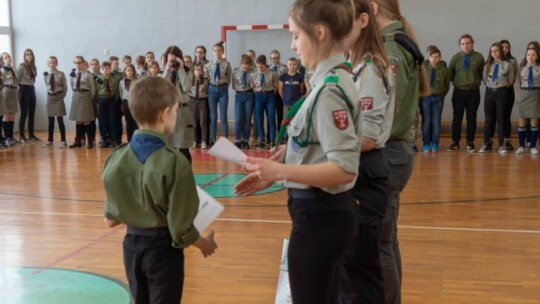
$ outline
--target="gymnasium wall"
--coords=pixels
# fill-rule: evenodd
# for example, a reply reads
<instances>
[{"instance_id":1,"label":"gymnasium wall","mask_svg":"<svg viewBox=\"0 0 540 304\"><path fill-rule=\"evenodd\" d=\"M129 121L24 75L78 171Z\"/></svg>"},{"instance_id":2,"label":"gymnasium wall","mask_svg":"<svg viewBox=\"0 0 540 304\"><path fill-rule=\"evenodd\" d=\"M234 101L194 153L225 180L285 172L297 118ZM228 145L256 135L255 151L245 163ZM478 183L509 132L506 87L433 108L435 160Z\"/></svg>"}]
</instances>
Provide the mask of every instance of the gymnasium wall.
<instances>
[{"instance_id":1,"label":"gymnasium wall","mask_svg":"<svg viewBox=\"0 0 540 304\"><path fill-rule=\"evenodd\" d=\"M38 102L36 121L37 129L46 130L45 88L41 75L46 69L46 60L49 55L56 55L59 59L59 68L68 74L73 65L72 60L75 55L82 55L88 60L94 57L105 60L104 49L119 57L129 53L133 57L152 49L158 58L168 45L176 44L186 53L193 56L195 46L201 44L208 48L208 58L212 56L212 45L221 39L220 26L225 25L273 24L287 23L287 12L292 0L265 1L253 0L213 0L183 1L165 0L153 1L131 0L96 0L92 1L70 0L41 1L37 0L11 0L11 6L15 64L20 63L25 48L32 48L35 52L39 75L36 87ZM422 52L430 44L438 45L443 53L443 59L449 61L451 56L459 50L457 39L464 32L470 33L476 40L475 49L486 56L490 44L505 37L512 43L514 56L521 60L528 41L540 39L537 0L504 1L500 0L401 0L402 14L410 20L417 34ZM282 52L282 61L295 54L290 50L290 35L286 30L228 32L226 53L233 66L237 66L242 52L247 49L254 49L258 54L265 53L269 59L269 50L278 49ZM446 100L442 121L451 120L450 92ZM233 109L234 95L231 89L229 105L229 120L234 120ZM66 105L69 111L71 95L70 91L66 98ZM479 111L479 120L483 119L483 105ZM66 125L72 128L74 124L70 122Z\"/></svg>"}]
</instances>

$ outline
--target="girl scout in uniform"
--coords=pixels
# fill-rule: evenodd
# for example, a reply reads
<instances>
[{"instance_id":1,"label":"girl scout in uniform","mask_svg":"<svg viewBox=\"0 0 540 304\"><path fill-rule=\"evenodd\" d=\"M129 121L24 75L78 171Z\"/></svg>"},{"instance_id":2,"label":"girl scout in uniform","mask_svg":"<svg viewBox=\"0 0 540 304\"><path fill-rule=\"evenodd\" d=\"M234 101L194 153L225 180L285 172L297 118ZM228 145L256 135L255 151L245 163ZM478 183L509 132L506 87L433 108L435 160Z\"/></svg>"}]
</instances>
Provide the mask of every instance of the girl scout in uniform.
<instances>
[{"instance_id":1,"label":"girl scout in uniform","mask_svg":"<svg viewBox=\"0 0 540 304\"><path fill-rule=\"evenodd\" d=\"M517 104L519 116L519 126L518 130L519 144L516 154L521 154L525 152L525 146L527 119L530 119L531 128L530 137L531 148L530 153L534 155L540 154L536 146L538 138L539 127L538 125L540 114L540 65L539 48L532 48L527 50L524 60L520 66L519 79L520 89L517 96Z\"/></svg>"},{"instance_id":2,"label":"girl scout in uniform","mask_svg":"<svg viewBox=\"0 0 540 304\"><path fill-rule=\"evenodd\" d=\"M64 99L67 93L67 82L65 74L57 69L58 61L55 56L49 56L48 63L49 71L44 73L44 79L47 90L47 102L46 106L48 119L48 141L42 147L53 147L54 121L56 116L61 136L60 148L67 148L65 130L65 126L63 118L66 114Z\"/></svg>"},{"instance_id":3,"label":"girl scout in uniform","mask_svg":"<svg viewBox=\"0 0 540 304\"><path fill-rule=\"evenodd\" d=\"M160 67L158 62L157 61L153 61L149 63L148 68L148 75L151 76L159 76Z\"/></svg>"},{"instance_id":4,"label":"girl scout in uniform","mask_svg":"<svg viewBox=\"0 0 540 304\"><path fill-rule=\"evenodd\" d=\"M372 2L375 16L383 37L384 45L395 80L395 113L389 138L383 151L383 160L389 172L389 200L385 216L382 234L383 235L381 257L382 261L386 303L400 303L401 275L401 258L397 233L397 225L400 195L407 183L412 173L413 167L413 158L411 148L407 142L409 131L415 120L420 92L425 93L427 89L427 81L422 65L424 59L417 45L414 33L410 25L401 14L398 0L377 0Z\"/></svg>"},{"instance_id":5,"label":"girl scout in uniform","mask_svg":"<svg viewBox=\"0 0 540 304\"><path fill-rule=\"evenodd\" d=\"M82 147L81 140L87 135L88 139L87 148L90 149L94 147L95 135L96 131L94 122L96 118L96 114L93 100L96 95L96 83L93 75L89 72L83 69L84 58L81 56L76 56L74 59L74 63L75 67L70 74L70 82L73 93L72 96L72 101L69 119L76 122L76 136L73 144L69 145L69 148L75 148Z\"/></svg>"},{"instance_id":6,"label":"girl scout in uniform","mask_svg":"<svg viewBox=\"0 0 540 304\"><path fill-rule=\"evenodd\" d=\"M126 130L128 142L130 142L133 135L134 131L138 129L138 125L131 114L128 104L128 96L130 87L136 79L136 72L134 64L130 64L125 67L123 74L124 78L120 81L119 86L119 90L122 101L122 110L125 117L126 125Z\"/></svg>"},{"instance_id":7,"label":"girl scout in uniform","mask_svg":"<svg viewBox=\"0 0 540 304\"><path fill-rule=\"evenodd\" d=\"M249 140L251 128L251 119L254 107L254 94L251 81L251 69L253 62L249 56L242 54L241 63L240 67L234 69L232 79L232 88L236 91L235 98L235 104L234 108L235 112L235 145L241 149L249 149Z\"/></svg>"},{"instance_id":8,"label":"girl scout in uniform","mask_svg":"<svg viewBox=\"0 0 540 304\"><path fill-rule=\"evenodd\" d=\"M0 122L2 121L4 116L7 112L5 104L4 97L1 91L0 92ZM2 136L2 129L0 124L0 148L6 148L5 142L6 138ZM0 88L3 88L3 79L0 73ZM3 62L1 58L0 59L0 72L3 68Z\"/></svg>"},{"instance_id":9,"label":"girl scout in uniform","mask_svg":"<svg viewBox=\"0 0 540 304\"><path fill-rule=\"evenodd\" d=\"M512 125L511 120L511 116L513 108L515 101L515 96L514 83L513 83L507 87L507 102L505 114L505 146L509 151L514 149L510 141ZM517 73L519 70L518 63L516 58L512 56L511 51L511 46L509 41L504 39L500 41L503 47L503 51L507 61L509 61L512 66L514 73Z\"/></svg>"},{"instance_id":10,"label":"girl scout in uniform","mask_svg":"<svg viewBox=\"0 0 540 304\"><path fill-rule=\"evenodd\" d=\"M192 86L190 94L190 106L189 106L193 124L195 125L199 125L201 130L201 149L207 149L207 145L206 141L208 130L206 123L208 110L207 106L208 84L208 79L205 78L203 70L204 68L202 63L196 63L193 69L193 73L189 73L192 78ZM193 128L193 138L196 138L196 128ZM196 148L198 143L194 140L193 143L192 148Z\"/></svg>"},{"instance_id":11,"label":"girl scout in uniform","mask_svg":"<svg viewBox=\"0 0 540 304\"><path fill-rule=\"evenodd\" d=\"M260 55L256 60L257 70L252 75L251 84L255 92L255 123L257 126L258 135L260 142L258 149L265 149L266 145L264 141L267 137L269 140L268 144L272 147L274 144L276 133L276 112L275 93L277 90L277 74L268 68L266 62L266 58L264 55ZM264 129L264 115L265 111L267 115L266 119L268 123L268 133L265 137Z\"/></svg>"},{"instance_id":12,"label":"girl scout in uniform","mask_svg":"<svg viewBox=\"0 0 540 304\"><path fill-rule=\"evenodd\" d=\"M29 140L36 141L40 140L34 135L34 124L36 105L36 99L34 86L37 73L37 69L35 63L35 59L33 51L27 48L24 52L24 56L23 63L20 64L17 70L17 78L19 81L19 89L18 96L21 113L19 123L19 131L21 144ZM25 138L25 124L28 117L29 138Z\"/></svg>"},{"instance_id":13,"label":"girl scout in uniform","mask_svg":"<svg viewBox=\"0 0 540 304\"><path fill-rule=\"evenodd\" d=\"M171 145L178 149L191 162L192 161L189 149L193 141L193 125L189 108L189 94L191 90L192 83L187 69L185 67L183 61L183 52L176 46L171 46L164 52L164 57L166 61L165 69L162 75L163 78L170 79L178 90L180 95L180 102L177 111L177 117L175 129L169 139Z\"/></svg>"},{"instance_id":14,"label":"girl scout in uniform","mask_svg":"<svg viewBox=\"0 0 540 304\"><path fill-rule=\"evenodd\" d=\"M13 137L14 123L16 115L19 111L19 107L17 97L18 79L15 71L12 65L12 59L9 53L5 52L2 55L3 66L1 70L1 75L3 83L2 93L7 112L3 119L2 124L4 130L4 134L6 138L5 145L9 147L18 142Z\"/></svg>"},{"instance_id":15,"label":"girl scout in uniform","mask_svg":"<svg viewBox=\"0 0 540 304\"><path fill-rule=\"evenodd\" d=\"M355 22L351 32L345 41L345 45L350 53L350 60L353 66L353 79L360 94L363 120L359 174L351 194L360 203L356 209L356 226L354 242L352 248L346 255L344 262L345 271L341 277L340 292L340 299L345 303L359 303L360 299L366 303L384 303L384 287L380 256L381 252L382 230L384 216L388 202L388 170L383 163L383 152L384 146L390 134L394 112L393 80L384 49L382 40L370 5L369 0L355 0Z\"/></svg>"},{"instance_id":16,"label":"girl scout in uniform","mask_svg":"<svg viewBox=\"0 0 540 304\"><path fill-rule=\"evenodd\" d=\"M221 42L214 45L214 60L210 61L206 66L206 77L210 80L209 91L210 130L210 139L212 144L216 141L217 123L217 109L219 104L219 114L221 125L221 135L226 138L228 138L228 123L227 119L228 103L228 89L232 74L231 64L223 58L224 49L223 42Z\"/></svg>"},{"instance_id":17,"label":"girl scout in uniform","mask_svg":"<svg viewBox=\"0 0 540 304\"><path fill-rule=\"evenodd\" d=\"M283 181L288 190L289 197L288 202L289 212L293 222L288 251L288 268L293 304L337 303L336 284L337 272L346 249L352 242L354 230L354 212L356 204L349 191L353 187L358 171L360 138L362 125L359 96L351 77L349 66L344 63L345 59L342 47L344 39L352 27L353 13L350 0L298 0L293 4L289 17L290 31L292 35L292 48L302 60L303 64L315 71L310 81L312 90L306 98L295 103L286 116L278 140L282 140L285 133L289 136L286 147L282 146L278 153L269 160L255 157L246 158L246 169L252 173L235 186L235 191L242 195L251 194L269 186L275 181Z\"/></svg>"},{"instance_id":18,"label":"girl scout in uniform","mask_svg":"<svg viewBox=\"0 0 540 304\"><path fill-rule=\"evenodd\" d=\"M501 43L493 43L490 48L490 53L484 68L483 81L486 86L486 90L484 102L485 121L484 140L484 145L478 152L483 153L492 150L492 142L496 124L498 131L499 153L504 154L508 152L504 144L505 121L505 117L507 98L507 87L515 82L515 73L511 64L505 59Z\"/></svg>"}]
</instances>

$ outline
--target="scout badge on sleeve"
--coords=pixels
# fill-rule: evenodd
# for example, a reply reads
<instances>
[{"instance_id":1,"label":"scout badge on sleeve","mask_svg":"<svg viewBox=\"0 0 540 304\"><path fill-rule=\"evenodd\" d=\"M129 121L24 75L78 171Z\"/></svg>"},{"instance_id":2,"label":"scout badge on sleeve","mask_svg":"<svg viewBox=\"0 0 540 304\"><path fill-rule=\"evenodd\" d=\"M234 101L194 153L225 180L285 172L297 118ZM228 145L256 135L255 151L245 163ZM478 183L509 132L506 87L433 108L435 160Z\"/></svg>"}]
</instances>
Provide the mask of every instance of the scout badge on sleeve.
<instances>
[{"instance_id":1,"label":"scout badge on sleeve","mask_svg":"<svg viewBox=\"0 0 540 304\"><path fill-rule=\"evenodd\" d=\"M333 114L334 119L334 123L337 128L341 130L346 130L349 124L347 113L348 112L344 109L340 109L342 110L337 110L332 112Z\"/></svg>"},{"instance_id":2,"label":"scout badge on sleeve","mask_svg":"<svg viewBox=\"0 0 540 304\"><path fill-rule=\"evenodd\" d=\"M362 99L361 97L362 111L368 111L373 109L373 98L371 97L363 97Z\"/></svg>"}]
</instances>

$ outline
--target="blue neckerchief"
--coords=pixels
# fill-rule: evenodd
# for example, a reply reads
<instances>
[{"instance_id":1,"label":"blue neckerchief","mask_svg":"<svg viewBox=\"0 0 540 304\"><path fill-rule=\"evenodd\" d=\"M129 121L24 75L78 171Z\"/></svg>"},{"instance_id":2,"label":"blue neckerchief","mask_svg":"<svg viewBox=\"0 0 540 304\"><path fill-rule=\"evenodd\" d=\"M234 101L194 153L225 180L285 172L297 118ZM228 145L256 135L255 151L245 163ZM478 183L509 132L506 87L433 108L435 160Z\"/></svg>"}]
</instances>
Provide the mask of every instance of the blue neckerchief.
<instances>
[{"instance_id":1,"label":"blue neckerchief","mask_svg":"<svg viewBox=\"0 0 540 304\"><path fill-rule=\"evenodd\" d=\"M262 72L260 80L261 90L263 90L265 85L265 74L263 73Z\"/></svg>"},{"instance_id":2,"label":"blue neckerchief","mask_svg":"<svg viewBox=\"0 0 540 304\"><path fill-rule=\"evenodd\" d=\"M242 73L242 83L244 87L246 86L247 82L247 73L248 72L244 71Z\"/></svg>"},{"instance_id":3,"label":"blue neckerchief","mask_svg":"<svg viewBox=\"0 0 540 304\"><path fill-rule=\"evenodd\" d=\"M214 82L217 83L221 77L220 64L218 61L216 64L216 70L214 76Z\"/></svg>"},{"instance_id":4,"label":"blue neckerchief","mask_svg":"<svg viewBox=\"0 0 540 304\"><path fill-rule=\"evenodd\" d=\"M273 70L275 72L277 72L277 65L274 65Z\"/></svg>"},{"instance_id":5,"label":"blue neckerchief","mask_svg":"<svg viewBox=\"0 0 540 304\"><path fill-rule=\"evenodd\" d=\"M436 72L435 68L433 68L431 69L430 78L430 86L434 86L433 85L435 81L435 78Z\"/></svg>"},{"instance_id":6,"label":"blue neckerchief","mask_svg":"<svg viewBox=\"0 0 540 304\"><path fill-rule=\"evenodd\" d=\"M534 83L533 76L533 70L531 65L528 70L528 87L529 89L533 88Z\"/></svg>"},{"instance_id":7,"label":"blue neckerchief","mask_svg":"<svg viewBox=\"0 0 540 304\"><path fill-rule=\"evenodd\" d=\"M470 58L469 54L465 54L464 59L463 65L465 70L468 70L470 67Z\"/></svg>"},{"instance_id":8,"label":"blue neckerchief","mask_svg":"<svg viewBox=\"0 0 540 304\"><path fill-rule=\"evenodd\" d=\"M492 79L494 83L495 82L498 80L499 69L499 65L497 62L494 67Z\"/></svg>"},{"instance_id":9,"label":"blue neckerchief","mask_svg":"<svg viewBox=\"0 0 540 304\"><path fill-rule=\"evenodd\" d=\"M133 152L140 162L144 164L148 157L153 153L166 145L161 139L155 136L144 134L137 134L132 137L131 143L130 141L130 146Z\"/></svg>"}]
</instances>

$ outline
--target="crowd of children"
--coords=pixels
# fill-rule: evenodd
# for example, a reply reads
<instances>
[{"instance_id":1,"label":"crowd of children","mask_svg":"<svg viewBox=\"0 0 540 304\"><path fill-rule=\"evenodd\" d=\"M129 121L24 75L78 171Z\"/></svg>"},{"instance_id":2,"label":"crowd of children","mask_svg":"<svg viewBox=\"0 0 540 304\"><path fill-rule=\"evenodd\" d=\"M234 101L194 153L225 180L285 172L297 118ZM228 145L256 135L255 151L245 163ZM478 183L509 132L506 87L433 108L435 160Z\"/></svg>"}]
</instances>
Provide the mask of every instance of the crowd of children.
<instances>
[{"instance_id":1,"label":"crowd of children","mask_svg":"<svg viewBox=\"0 0 540 304\"><path fill-rule=\"evenodd\" d=\"M299 72L299 65L296 58L290 58L287 66L280 64L280 52L274 49L270 55L272 63L268 66L265 54L254 60L254 50L242 55L241 66L233 70L231 64L223 57L224 47L220 41L213 48L214 60L206 60L206 47L196 46L194 61L190 55L178 56L178 64L182 64L186 76L184 87L189 88L185 95L186 110L189 114L190 142L188 147L206 149L216 141L218 116L220 121L220 134L228 138L228 115L229 83L235 92L235 124L234 128L235 144L241 149L264 149L273 147L277 129L283 117L283 110L288 108L305 93L304 78ZM86 148L91 149L95 146L96 129L99 123L99 148L114 148L121 144L124 128L122 121L124 116L128 143L138 127L130 112L127 99L130 87L139 77L146 76L175 77L168 74L169 69L167 59L162 56L160 64L155 60L154 53L150 51L143 55L136 56L135 66L130 55L124 55L121 70L119 57L111 56L108 61L101 62L95 57L88 62L81 56L76 56L73 62L74 66L67 78L63 72L57 69L58 59L52 55L47 62L48 71L43 73L45 84L47 88L46 106L49 119L49 135L43 147L54 147L54 122L55 116L61 132L59 147L79 148L86 144ZM3 53L1 65L2 97L0 101L0 115L3 121L0 144L0 148L41 140L34 135L34 125L36 102L34 85L37 74L33 51L28 48L25 52L25 60L16 71L9 53ZM76 123L75 139L70 145L66 142L63 118L66 114L65 96L68 90L68 79L73 94L69 119ZM19 139L14 139L13 130L15 117L20 109ZM29 138L25 137L25 122L28 117ZM252 127L254 136L250 146Z\"/></svg>"}]
</instances>

